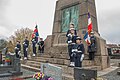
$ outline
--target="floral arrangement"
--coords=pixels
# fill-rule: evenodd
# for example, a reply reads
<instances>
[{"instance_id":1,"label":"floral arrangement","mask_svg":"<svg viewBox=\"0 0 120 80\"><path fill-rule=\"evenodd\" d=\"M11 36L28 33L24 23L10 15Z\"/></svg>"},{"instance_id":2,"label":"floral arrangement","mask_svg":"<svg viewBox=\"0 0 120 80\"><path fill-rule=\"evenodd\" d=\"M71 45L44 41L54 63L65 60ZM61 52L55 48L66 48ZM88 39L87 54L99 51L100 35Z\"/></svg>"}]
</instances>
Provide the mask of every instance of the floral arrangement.
<instances>
[{"instance_id":1,"label":"floral arrangement","mask_svg":"<svg viewBox=\"0 0 120 80\"><path fill-rule=\"evenodd\" d=\"M5 62L11 62L10 58L6 57L5 60Z\"/></svg>"},{"instance_id":2,"label":"floral arrangement","mask_svg":"<svg viewBox=\"0 0 120 80\"><path fill-rule=\"evenodd\" d=\"M48 80L55 80L51 77L49 77Z\"/></svg>"},{"instance_id":3,"label":"floral arrangement","mask_svg":"<svg viewBox=\"0 0 120 80\"><path fill-rule=\"evenodd\" d=\"M35 73L33 76L34 79L39 80L55 80L51 77L46 76L41 72L37 72L39 73Z\"/></svg>"},{"instance_id":4,"label":"floral arrangement","mask_svg":"<svg viewBox=\"0 0 120 80\"><path fill-rule=\"evenodd\" d=\"M44 76L44 74L40 72L39 73L35 73L33 76L33 78L35 78L37 80L42 80L42 79Z\"/></svg>"}]
</instances>

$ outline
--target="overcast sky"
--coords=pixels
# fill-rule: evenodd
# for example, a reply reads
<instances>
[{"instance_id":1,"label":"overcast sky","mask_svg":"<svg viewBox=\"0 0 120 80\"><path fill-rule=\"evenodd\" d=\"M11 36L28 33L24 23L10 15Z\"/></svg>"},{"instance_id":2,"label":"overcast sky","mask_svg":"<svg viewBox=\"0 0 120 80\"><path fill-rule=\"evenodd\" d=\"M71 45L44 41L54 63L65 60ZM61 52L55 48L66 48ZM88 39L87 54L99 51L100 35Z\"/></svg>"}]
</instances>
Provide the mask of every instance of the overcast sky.
<instances>
[{"instance_id":1,"label":"overcast sky","mask_svg":"<svg viewBox=\"0 0 120 80\"><path fill-rule=\"evenodd\" d=\"M39 31L40 35L40 37L44 37L45 40L46 36L51 34L52 32L53 23L54 15L55 6L56 0L0 0L0 35L3 35L8 37L13 34L16 29L19 29L24 27L28 27L32 29L34 29L35 25L38 24ZM107 40L108 43L120 43L120 26L119 28L120 22L120 4L119 6L120 0L96 0L96 5L97 11L99 31L102 37Z\"/></svg>"}]
</instances>

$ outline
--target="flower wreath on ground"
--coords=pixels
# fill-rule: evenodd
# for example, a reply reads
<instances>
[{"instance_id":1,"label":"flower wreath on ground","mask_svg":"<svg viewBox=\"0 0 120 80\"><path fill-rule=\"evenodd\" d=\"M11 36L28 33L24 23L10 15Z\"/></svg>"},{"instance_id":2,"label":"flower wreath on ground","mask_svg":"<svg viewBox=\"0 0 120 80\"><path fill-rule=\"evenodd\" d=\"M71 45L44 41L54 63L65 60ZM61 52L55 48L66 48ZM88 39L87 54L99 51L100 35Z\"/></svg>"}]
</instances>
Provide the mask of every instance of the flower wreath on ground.
<instances>
[{"instance_id":1,"label":"flower wreath on ground","mask_svg":"<svg viewBox=\"0 0 120 80\"><path fill-rule=\"evenodd\" d=\"M37 80L54 80L52 77L45 75L41 72L37 72L39 73L35 73L33 76L34 79Z\"/></svg>"}]
</instances>

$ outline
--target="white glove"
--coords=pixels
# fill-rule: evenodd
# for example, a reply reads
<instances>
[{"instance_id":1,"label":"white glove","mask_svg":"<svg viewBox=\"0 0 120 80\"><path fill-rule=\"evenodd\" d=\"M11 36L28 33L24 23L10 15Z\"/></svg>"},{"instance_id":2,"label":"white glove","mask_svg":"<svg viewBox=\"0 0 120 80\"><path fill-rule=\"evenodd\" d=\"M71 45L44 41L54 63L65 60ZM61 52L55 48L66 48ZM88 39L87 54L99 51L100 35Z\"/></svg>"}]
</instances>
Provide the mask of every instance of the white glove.
<instances>
[{"instance_id":1,"label":"white glove","mask_svg":"<svg viewBox=\"0 0 120 80\"><path fill-rule=\"evenodd\" d=\"M28 48L26 48L26 51L28 51Z\"/></svg>"},{"instance_id":2,"label":"white glove","mask_svg":"<svg viewBox=\"0 0 120 80\"><path fill-rule=\"evenodd\" d=\"M77 51L78 53L82 53L82 51Z\"/></svg>"},{"instance_id":3,"label":"white glove","mask_svg":"<svg viewBox=\"0 0 120 80\"><path fill-rule=\"evenodd\" d=\"M14 48L17 49L17 47Z\"/></svg>"},{"instance_id":4,"label":"white glove","mask_svg":"<svg viewBox=\"0 0 120 80\"><path fill-rule=\"evenodd\" d=\"M35 47L37 47L37 44L35 44Z\"/></svg>"},{"instance_id":5,"label":"white glove","mask_svg":"<svg viewBox=\"0 0 120 80\"><path fill-rule=\"evenodd\" d=\"M34 39L31 40L34 41Z\"/></svg>"},{"instance_id":6,"label":"white glove","mask_svg":"<svg viewBox=\"0 0 120 80\"><path fill-rule=\"evenodd\" d=\"M20 56L21 51L19 51L18 53Z\"/></svg>"},{"instance_id":7,"label":"white glove","mask_svg":"<svg viewBox=\"0 0 120 80\"><path fill-rule=\"evenodd\" d=\"M25 44L25 43L26 42L22 43Z\"/></svg>"},{"instance_id":8,"label":"white glove","mask_svg":"<svg viewBox=\"0 0 120 80\"><path fill-rule=\"evenodd\" d=\"M67 35L71 37L73 35L69 34Z\"/></svg>"},{"instance_id":9,"label":"white glove","mask_svg":"<svg viewBox=\"0 0 120 80\"><path fill-rule=\"evenodd\" d=\"M69 42L68 40L68 44L73 42L71 41L71 39Z\"/></svg>"},{"instance_id":10,"label":"white glove","mask_svg":"<svg viewBox=\"0 0 120 80\"><path fill-rule=\"evenodd\" d=\"M72 49L72 52L77 52L79 50L75 49Z\"/></svg>"},{"instance_id":11,"label":"white glove","mask_svg":"<svg viewBox=\"0 0 120 80\"><path fill-rule=\"evenodd\" d=\"M84 55L83 53L81 56L80 62L81 61L83 61Z\"/></svg>"}]
</instances>

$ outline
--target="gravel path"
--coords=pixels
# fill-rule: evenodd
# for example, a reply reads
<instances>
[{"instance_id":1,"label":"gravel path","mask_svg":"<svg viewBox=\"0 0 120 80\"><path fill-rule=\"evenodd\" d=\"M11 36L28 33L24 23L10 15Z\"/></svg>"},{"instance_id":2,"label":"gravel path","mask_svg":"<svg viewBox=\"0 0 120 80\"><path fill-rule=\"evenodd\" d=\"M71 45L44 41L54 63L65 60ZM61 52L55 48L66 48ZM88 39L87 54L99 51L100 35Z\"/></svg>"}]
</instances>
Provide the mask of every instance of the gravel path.
<instances>
[{"instance_id":1,"label":"gravel path","mask_svg":"<svg viewBox=\"0 0 120 80\"><path fill-rule=\"evenodd\" d=\"M109 80L120 80L120 75L117 75L117 71L119 71L120 69L120 68L118 69L117 69L105 75L101 76L101 77L106 79Z\"/></svg>"}]
</instances>

